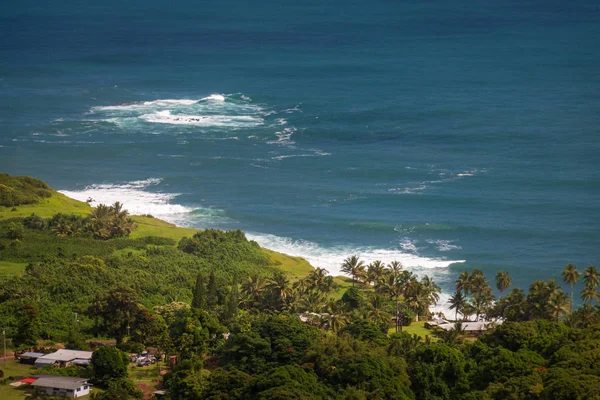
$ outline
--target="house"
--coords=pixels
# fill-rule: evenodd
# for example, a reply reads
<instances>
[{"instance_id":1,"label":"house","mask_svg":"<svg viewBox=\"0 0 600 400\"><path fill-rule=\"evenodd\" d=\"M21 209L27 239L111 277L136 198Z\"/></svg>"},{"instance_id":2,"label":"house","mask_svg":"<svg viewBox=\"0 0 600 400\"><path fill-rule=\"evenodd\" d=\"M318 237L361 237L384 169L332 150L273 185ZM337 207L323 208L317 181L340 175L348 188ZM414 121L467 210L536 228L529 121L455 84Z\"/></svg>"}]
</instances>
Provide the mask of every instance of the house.
<instances>
[{"instance_id":1,"label":"house","mask_svg":"<svg viewBox=\"0 0 600 400\"><path fill-rule=\"evenodd\" d=\"M40 368L47 366L67 367L73 365L86 366L90 364L93 352L91 351L84 351L64 349L60 349L53 353L47 354L35 360L35 367Z\"/></svg>"},{"instance_id":2,"label":"house","mask_svg":"<svg viewBox=\"0 0 600 400\"><path fill-rule=\"evenodd\" d=\"M86 378L74 377L44 375L39 377L35 382L31 383L32 386L37 388L41 393L53 396L65 396L71 398L75 398L84 396L90 393L90 386L88 383Z\"/></svg>"},{"instance_id":3,"label":"house","mask_svg":"<svg viewBox=\"0 0 600 400\"><path fill-rule=\"evenodd\" d=\"M19 362L22 364L27 364L34 365L37 359L44 356L46 354L42 353L30 352L24 352L26 353L22 353L19 357Z\"/></svg>"},{"instance_id":4,"label":"house","mask_svg":"<svg viewBox=\"0 0 600 400\"><path fill-rule=\"evenodd\" d=\"M469 332L480 333L486 331L491 323L489 322L479 321L477 322L462 322L462 328L465 332ZM455 330L455 323L447 323L438 325L441 328L447 331Z\"/></svg>"}]
</instances>

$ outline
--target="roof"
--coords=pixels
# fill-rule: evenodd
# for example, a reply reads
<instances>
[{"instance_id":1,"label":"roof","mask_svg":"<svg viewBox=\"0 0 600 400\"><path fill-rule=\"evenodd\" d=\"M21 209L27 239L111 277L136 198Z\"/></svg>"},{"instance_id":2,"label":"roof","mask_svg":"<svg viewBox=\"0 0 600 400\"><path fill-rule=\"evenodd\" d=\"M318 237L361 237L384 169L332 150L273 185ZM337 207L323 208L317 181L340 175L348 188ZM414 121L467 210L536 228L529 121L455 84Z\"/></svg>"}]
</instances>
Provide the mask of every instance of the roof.
<instances>
[{"instance_id":1,"label":"roof","mask_svg":"<svg viewBox=\"0 0 600 400\"><path fill-rule=\"evenodd\" d=\"M42 359L46 359L58 361L71 361L75 359L91 359L93 352L91 351L84 351L64 349L60 349L53 353L47 354L42 357L38 358L38 361Z\"/></svg>"},{"instance_id":2,"label":"roof","mask_svg":"<svg viewBox=\"0 0 600 400\"><path fill-rule=\"evenodd\" d=\"M19 382L28 383L30 384L36 381L39 378L34 378L28 377L30 378L25 378L20 380Z\"/></svg>"},{"instance_id":3,"label":"roof","mask_svg":"<svg viewBox=\"0 0 600 400\"><path fill-rule=\"evenodd\" d=\"M26 353L23 353L18 357L23 358L23 357L30 358L37 358L41 357L45 355L44 353L30 352L24 352Z\"/></svg>"},{"instance_id":4,"label":"roof","mask_svg":"<svg viewBox=\"0 0 600 400\"><path fill-rule=\"evenodd\" d=\"M489 323L483 322L463 322L462 325L462 329L465 331L484 331L486 330ZM453 323L446 323L448 324L443 324L437 325L441 328L447 331L454 330L455 328L455 324Z\"/></svg>"},{"instance_id":5,"label":"roof","mask_svg":"<svg viewBox=\"0 0 600 400\"><path fill-rule=\"evenodd\" d=\"M76 389L80 387L87 382L86 378L75 377L55 376L44 376L39 378L34 382L33 381L32 386L41 387L47 387L63 389Z\"/></svg>"}]
</instances>

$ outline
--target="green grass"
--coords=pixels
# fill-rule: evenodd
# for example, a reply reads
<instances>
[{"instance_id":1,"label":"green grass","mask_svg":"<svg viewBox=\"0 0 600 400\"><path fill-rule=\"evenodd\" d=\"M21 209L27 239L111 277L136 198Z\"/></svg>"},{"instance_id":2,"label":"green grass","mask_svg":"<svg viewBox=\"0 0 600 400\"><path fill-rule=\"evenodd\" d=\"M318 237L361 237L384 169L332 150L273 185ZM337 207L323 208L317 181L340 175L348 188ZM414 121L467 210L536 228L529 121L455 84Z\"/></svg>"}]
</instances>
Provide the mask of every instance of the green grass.
<instances>
[{"instance_id":1,"label":"green grass","mask_svg":"<svg viewBox=\"0 0 600 400\"><path fill-rule=\"evenodd\" d=\"M402 327L402 331L410 334L411 335L417 335L424 339L427 336L429 336L433 342L440 340L433 336L433 332L429 329L424 327L425 321L420 321L418 322L412 322L411 325ZM389 328L388 334L395 333L395 328Z\"/></svg>"},{"instance_id":2,"label":"green grass","mask_svg":"<svg viewBox=\"0 0 600 400\"><path fill-rule=\"evenodd\" d=\"M262 250L269 255L269 266L277 268L290 274L292 279L295 280L300 279L308 275L314 269L307 260L300 257L295 257L280 253L267 249Z\"/></svg>"},{"instance_id":3,"label":"green grass","mask_svg":"<svg viewBox=\"0 0 600 400\"><path fill-rule=\"evenodd\" d=\"M26 377L33 373L37 370L32 365L23 365L13 359L8 359L6 365L4 364L4 360L0 358L0 368L4 373L4 378L11 377ZM13 387L8 384L0 385L0 399L5 400L22 400L26 397L25 385L20 387Z\"/></svg>"},{"instance_id":4,"label":"green grass","mask_svg":"<svg viewBox=\"0 0 600 400\"><path fill-rule=\"evenodd\" d=\"M132 218L138 227L131 233L130 237L135 238L147 236L159 236L173 239L177 241L184 237L192 237L199 229L179 227L175 225L159 219L145 216L132 216Z\"/></svg>"},{"instance_id":5,"label":"green grass","mask_svg":"<svg viewBox=\"0 0 600 400\"><path fill-rule=\"evenodd\" d=\"M27 263L12 262L4 261L0 260L0 276L13 275L19 274L19 273L23 272L27 264Z\"/></svg>"},{"instance_id":6,"label":"green grass","mask_svg":"<svg viewBox=\"0 0 600 400\"><path fill-rule=\"evenodd\" d=\"M70 214L85 215L90 213L91 209L89 204L72 199L58 192L53 192L51 198L45 198L37 204L15 206L16 211L12 211L13 207L0 207L0 219L17 218L27 217L34 213L39 216L45 218L49 218L60 212Z\"/></svg>"},{"instance_id":7,"label":"green grass","mask_svg":"<svg viewBox=\"0 0 600 400\"><path fill-rule=\"evenodd\" d=\"M347 290L352 287L352 278L344 276L338 276L334 277L334 279L335 284L336 282L337 288L333 296L336 300L341 299L341 298L346 291Z\"/></svg>"}]
</instances>

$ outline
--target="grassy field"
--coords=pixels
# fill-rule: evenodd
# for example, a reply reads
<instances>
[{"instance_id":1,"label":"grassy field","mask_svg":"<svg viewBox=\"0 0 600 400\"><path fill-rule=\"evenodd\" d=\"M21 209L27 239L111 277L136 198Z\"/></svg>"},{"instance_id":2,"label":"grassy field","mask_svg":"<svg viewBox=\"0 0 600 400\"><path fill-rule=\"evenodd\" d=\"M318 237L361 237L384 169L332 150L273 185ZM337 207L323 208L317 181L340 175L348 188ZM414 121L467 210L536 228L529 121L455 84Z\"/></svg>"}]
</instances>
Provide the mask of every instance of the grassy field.
<instances>
[{"instance_id":1,"label":"grassy field","mask_svg":"<svg viewBox=\"0 0 600 400\"><path fill-rule=\"evenodd\" d=\"M26 377L33 373L36 369L30 365L23 365L13 359L8 359L5 366L3 358L0 362L0 370L4 371L4 378L11 377L17 377L19 378ZM13 387L8 384L0 385L0 399L5 400L23 400L26 396L25 387Z\"/></svg>"},{"instance_id":2,"label":"grassy field","mask_svg":"<svg viewBox=\"0 0 600 400\"><path fill-rule=\"evenodd\" d=\"M53 192L52 197L43 199L43 200L40 204L23 205L14 207L15 211L13 211L13 207L0 207L0 217L5 219L9 218L26 217L34 213L40 217L47 218L51 217L59 212L72 214L83 215L90 213L91 208L87 203L78 201L70 198L58 192Z\"/></svg>"},{"instance_id":3,"label":"grassy field","mask_svg":"<svg viewBox=\"0 0 600 400\"><path fill-rule=\"evenodd\" d=\"M175 225L159 219L145 216L132 216L132 218L138 227L131 233L130 237L135 238L147 236L157 236L170 238L178 241L184 237L190 237L199 230L198 229L190 228L178 227Z\"/></svg>"},{"instance_id":4,"label":"grassy field","mask_svg":"<svg viewBox=\"0 0 600 400\"><path fill-rule=\"evenodd\" d=\"M0 276L13 275L23 272L27 264L28 263L9 262L0 260Z\"/></svg>"},{"instance_id":5,"label":"grassy field","mask_svg":"<svg viewBox=\"0 0 600 400\"><path fill-rule=\"evenodd\" d=\"M412 322L410 326L404 326L402 329L403 331L412 335L416 334L417 335L424 339L429 336L433 342L434 342L440 339L434 337L432 331L424 327L425 321L420 321L418 322ZM388 334L395 333L395 328L390 328Z\"/></svg>"}]
</instances>

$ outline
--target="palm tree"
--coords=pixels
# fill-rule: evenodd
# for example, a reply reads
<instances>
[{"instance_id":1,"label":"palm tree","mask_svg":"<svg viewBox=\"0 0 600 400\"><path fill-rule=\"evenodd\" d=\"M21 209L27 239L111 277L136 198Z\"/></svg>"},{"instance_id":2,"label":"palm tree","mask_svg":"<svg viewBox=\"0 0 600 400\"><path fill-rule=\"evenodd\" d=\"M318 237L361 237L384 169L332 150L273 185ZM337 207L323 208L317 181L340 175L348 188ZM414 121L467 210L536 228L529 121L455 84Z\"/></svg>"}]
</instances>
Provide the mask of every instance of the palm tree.
<instances>
[{"instance_id":1,"label":"palm tree","mask_svg":"<svg viewBox=\"0 0 600 400\"><path fill-rule=\"evenodd\" d=\"M266 282L265 278L256 274L252 274L254 275L249 276L247 280L242 284L241 293L251 300L256 305L260 302L260 298L264 291L266 287Z\"/></svg>"},{"instance_id":2,"label":"palm tree","mask_svg":"<svg viewBox=\"0 0 600 400\"><path fill-rule=\"evenodd\" d=\"M322 285L323 285L327 276L327 272L328 271L323 268L316 268L312 271L311 271L307 277L309 281L313 284L313 287L318 287Z\"/></svg>"},{"instance_id":3,"label":"palm tree","mask_svg":"<svg viewBox=\"0 0 600 400\"><path fill-rule=\"evenodd\" d=\"M373 282L376 287L383 275L385 270L385 266L380 260L376 260L369 264L366 275L365 282L369 284Z\"/></svg>"},{"instance_id":4,"label":"palm tree","mask_svg":"<svg viewBox=\"0 0 600 400\"><path fill-rule=\"evenodd\" d=\"M396 330L397 333L400 328L401 331L400 316L400 306L399 304L400 298L403 294L405 289L403 284L399 280L393 273L388 273L382 281L379 288L382 293L386 294L395 301Z\"/></svg>"},{"instance_id":5,"label":"palm tree","mask_svg":"<svg viewBox=\"0 0 600 400\"><path fill-rule=\"evenodd\" d=\"M341 268L341 272L351 275L353 279L352 286L354 286L355 281L364 274L365 267L363 261L362 262L356 254L344 260Z\"/></svg>"},{"instance_id":6,"label":"palm tree","mask_svg":"<svg viewBox=\"0 0 600 400\"><path fill-rule=\"evenodd\" d=\"M496 286L502 295L503 291L509 288L511 284L511 279L510 275L506 272L502 271L499 271L496 276Z\"/></svg>"},{"instance_id":7,"label":"palm tree","mask_svg":"<svg viewBox=\"0 0 600 400\"><path fill-rule=\"evenodd\" d=\"M385 323L389 326L391 319L390 315L384 310L385 304L384 298L382 296L375 294L369 298L367 305L368 310L367 315L368 319L377 324L381 324Z\"/></svg>"},{"instance_id":8,"label":"palm tree","mask_svg":"<svg viewBox=\"0 0 600 400\"><path fill-rule=\"evenodd\" d=\"M319 312L322 308L325 301L323 294L317 291L311 291L306 295L301 298L299 302L301 307L304 311L311 312Z\"/></svg>"},{"instance_id":9,"label":"palm tree","mask_svg":"<svg viewBox=\"0 0 600 400\"><path fill-rule=\"evenodd\" d=\"M283 304L288 296L292 296L292 289L290 285L290 282L285 273L281 271L277 271L274 275L270 282L268 283L267 288L271 290L277 299L279 301Z\"/></svg>"},{"instance_id":10,"label":"palm tree","mask_svg":"<svg viewBox=\"0 0 600 400\"><path fill-rule=\"evenodd\" d=\"M581 293L581 297L583 301L589 301L589 304L591 307L592 301L597 302L599 301L600 297L600 295L596 289L588 285L586 285L582 291Z\"/></svg>"},{"instance_id":11,"label":"palm tree","mask_svg":"<svg viewBox=\"0 0 600 400\"><path fill-rule=\"evenodd\" d=\"M578 272L577 267L571 264L567 264L563 270L562 275L564 282L570 284L571 292L570 313L572 313L573 303L574 303L573 296L573 292L574 294L573 288L574 284L576 284L579 279L580 275L579 270Z\"/></svg>"},{"instance_id":12,"label":"palm tree","mask_svg":"<svg viewBox=\"0 0 600 400\"><path fill-rule=\"evenodd\" d=\"M586 285L592 287L593 287L595 290L600 283L600 274L595 266L588 266L584 271L583 278Z\"/></svg>"},{"instance_id":13,"label":"palm tree","mask_svg":"<svg viewBox=\"0 0 600 400\"><path fill-rule=\"evenodd\" d=\"M441 292L441 288L428 276L424 276L421 281L422 284L426 291L428 300L430 305L437 305L439 301Z\"/></svg>"},{"instance_id":14,"label":"palm tree","mask_svg":"<svg viewBox=\"0 0 600 400\"><path fill-rule=\"evenodd\" d=\"M398 277L400 274L403 268L403 266L400 262L396 261L392 261L387 267L387 270L391 273L396 277Z\"/></svg>"},{"instance_id":15,"label":"palm tree","mask_svg":"<svg viewBox=\"0 0 600 400\"><path fill-rule=\"evenodd\" d=\"M566 313L569 309L569 299L567 295L562 290L558 290L549 296L548 306L554 318L554 320L558 322L561 314Z\"/></svg>"},{"instance_id":16,"label":"palm tree","mask_svg":"<svg viewBox=\"0 0 600 400\"><path fill-rule=\"evenodd\" d=\"M466 271L462 271L459 275L456 281L455 282L457 291L464 291L465 297L469 294L469 273Z\"/></svg>"},{"instance_id":17,"label":"palm tree","mask_svg":"<svg viewBox=\"0 0 600 400\"><path fill-rule=\"evenodd\" d=\"M456 289L458 290L450 297L449 302L450 306L449 308L450 310L455 309L455 321L457 321L458 320L457 315L460 311L462 313L467 303L467 301L466 297L460 289Z\"/></svg>"}]
</instances>

